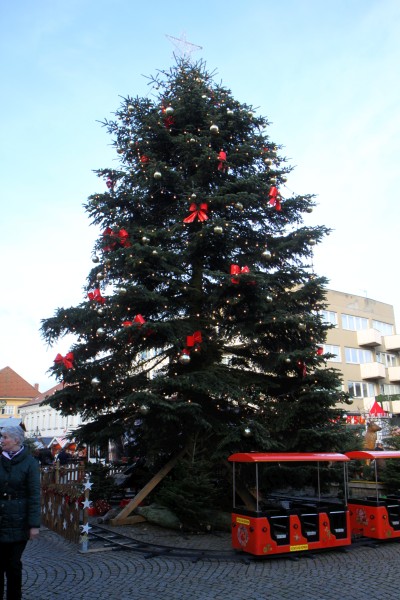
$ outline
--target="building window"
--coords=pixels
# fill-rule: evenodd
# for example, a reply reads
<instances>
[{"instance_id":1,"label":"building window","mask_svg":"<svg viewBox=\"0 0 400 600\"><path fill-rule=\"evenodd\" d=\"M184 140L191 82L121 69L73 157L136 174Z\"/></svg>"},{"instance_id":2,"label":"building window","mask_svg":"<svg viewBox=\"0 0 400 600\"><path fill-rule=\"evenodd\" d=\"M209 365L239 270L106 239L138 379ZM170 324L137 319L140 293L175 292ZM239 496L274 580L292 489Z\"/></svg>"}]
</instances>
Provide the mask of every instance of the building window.
<instances>
[{"instance_id":1,"label":"building window","mask_svg":"<svg viewBox=\"0 0 400 600\"><path fill-rule=\"evenodd\" d=\"M327 310L322 310L321 312L320 310L320 315L323 321L324 322L328 324L335 325L333 326L337 327L338 323L337 313L333 311Z\"/></svg>"},{"instance_id":2,"label":"building window","mask_svg":"<svg viewBox=\"0 0 400 600\"><path fill-rule=\"evenodd\" d=\"M355 398L360 398L375 397L375 389L373 383L360 382L348 381L348 391L350 395Z\"/></svg>"},{"instance_id":3,"label":"building window","mask_svg":"<svg viewBox=\"0 0 400 600\"><path fill-rule=\"evenodd\" d=\"M335 345L325 344L322 345L324 355L325 354L330 354L335 355L327 360L335 362L341 362L341 358L340 347Z\"/></svg>"},{"instance_id":4,"label":"building window","mask_svg":"<svg viewBox=\"0 0 400 600\"><path fill-rule=\"evenodd\" d=\"M392 395L396 395L400 394L400 385L396 384L380 384L380 393L387 396Z\"/></svg>"},{"instance_id":5,"label":"building window","mask_svg":"<svg viewBox=\"0 0 400 600\"><path fill-rule=\"evenodd\" d=\"M386 323L374 320L373 319L372 324L373 328L377 330L383 335L388 336L393 334L393 325L391 324Z\"/></svg>"},{"instance_id":6,"label":"building window","mask_svg":"<svg viewBox=\"0 0 400 600\"><path fill-rule=\"evenodd\" d=\"M397 364L397 358L395 354L393 354L382 352L376 352L376 361L388 367L396 366Z\"/></svg>"},{"instance_id":7,"label":"building window","mask_svg":"<svg viewBox=\"0 0 400 600\"><path fill-rule=\"evenodd\" d=\"M14 406L10 405L7 405L2 408L2 414L7 415L13 415L14 413Z\"/></svg>"},{"instance_id":8,"label":"building window","mask_svg":"<svg viewBox=\"0 0 400 600\"><path fill-rule=\"evenodd\" d=\"M346 363L353 364L360 364L373 362L373 356L371 350L356 348L349 348L345 347L345 357Z\"/></svg>"},{"instance_id":9,"label":"building window","mask_svg":"<svg viewBox=\"0 0 400 600\"><path fill-rule=\"evenodd\" d=\"M356 331L370 328L369 327L369 323L367 318L344 314L342 314L342 328L346 330Z\"/></svg>"}]
</instances>

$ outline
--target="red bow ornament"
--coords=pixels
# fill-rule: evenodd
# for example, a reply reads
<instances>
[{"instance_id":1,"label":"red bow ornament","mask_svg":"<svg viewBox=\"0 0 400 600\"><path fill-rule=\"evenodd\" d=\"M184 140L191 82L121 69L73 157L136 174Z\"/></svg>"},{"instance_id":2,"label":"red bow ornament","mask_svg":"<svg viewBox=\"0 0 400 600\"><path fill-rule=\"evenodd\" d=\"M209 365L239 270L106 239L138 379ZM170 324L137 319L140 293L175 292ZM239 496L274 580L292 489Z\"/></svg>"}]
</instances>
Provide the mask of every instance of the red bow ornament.
<instances>
[{"instance_id":1,"label":"red bow ornament","mask_svg":"<svg viewBox=\"0 0 400 600\"><path fill-rule=\"evenodd\" d=\"M113 232L112 231L110 227L107 227L103 232L103 237L106 238L107 236L111 236ZM110 243L102 248L106 252L111 250L115 248L115 243Z\"/></svg>"},{"instance_id":2,"label":"red bow ornament","mask_svg":"<svg viewBox=\"0 0 400 600\"><path fill-rule=\"evenodd\" d=\"M275 206L276 210L279 211L281 210L281 197L278 190L275 186L272 186L269 192L269 204Z\"/></svg>"},{"instance_id":3,"label":"red bow ornament","mask_svg":"<svg viewBox=\"0 0 400 600\"><path fill-rule=\"evenodd\" d=\"M297 362L297 366L299 370L299 373L301 377L305 377L307 374L307 367L305 363L302 360L298 360Z\"/></svg>"},{"instance_id":4,"label":"red bow ornament","mask_svg":"<svg viewBox=\"0 0 400 600\"><path fill-rule=\"evenodd\" d=\"M173 126L175 122L175 121L172 115L170 114L168 114L167 109L165 106L162 106L162 112L164 116L163 119L164 124L166 128L169 128Z\"/></svg>"},{"instance_id":5,"label":"red bow ornament","mask_svg":"<svg viewBox=\"0 0 400 600\"><path fill-rule=\"evenodd\" d=\"M120 230L117 235L119 239L118 240L121 246L124 247L130 247L131 245L129 240L129 236L128 232L124 229L120 229Z\"/></svg>"},{"instance_id":6,"label":"red bow ornament","mask_svg":"<svg viewBox=\"0 0 400 600\"><path fill-rule=\"evenodd\" d=\"M64 367L68 369L72 369L73 368L73 364L74 356L72 352L68 352L64 358L61 354L57 354L55 360L54 359L55 364L60 364L64 366Z\"/></svg>"},{"instance_id":7,"label":"red bow ornament","mask_svg":"<svg viewBox=\"0 0 400 600\"><path fill-rule=\"evenodd\" d=\"M140 157L140 161L143 165L149 163L149 157L145 155L141 155Z\"/></svg>"},{"instance_id":8,"label":"red bow ornament","mask_svg":"<svg viewBox=\"0 0 400 600\"><path fill-rule=\"evenodd\" d=\"M198 208L196 203L192 203L189 208L191 213L182 221L185 223L190 223L194 221L197 217L199 221L203 222L208 219L207 211L208 207L207 203L201 203Z\"/></svg>"},{"instance_id":9,"label":"red bow ornament","mask_svg":"<svg viewBox=\"0 0 400 600\"><path fill-rule=\"evenodd\" d=\"M111 178L107 178L106 183L108 189L112 191L113 191L115 183Z\"/></svg>"},{"instance_id":10,"label":"red bow ornament","mask_svg":"<svg viewBox=\"0 0 400 600\"><path fill-rule=\"evenodd\" d=\"M201 344L202 340L202 336L201 331L197 331L192 334L193 335L187 336L186 346L190 348L193 347L197 347Z\"/></svg>"},{"instance_id":11,"label":"red bow ornament","mask_svg":"<svg viewBox=\"0 0 400 600\"><path fill-rule=\"evenodd\" d=\"M218 154L218 162L219 160L218 166L218 170L222 172L225 172L227 169L227 165L226 163L227 159L227 155L225 151L221 150Z\"/></svg>"},{"instance_id":12,"label":"red bow ornament","mask_svg":"<svg viewBox=\"0 0 400 600\"><path fill-rule=\"evenodd\" d=\"M93 292L89 292L88 295L89 300L92 300L100 304L104 304L105 303L105 299L101 294L100 290L97 287Z\"/></svg>"},{"instance_id":13,"label":"red bow ornament","mask_svg":"<svg viewBox=\"0 0 400 600\"><path fill-rule=\"evenodd\" d=\"M103 233L103 237L107 236L111 239L110 243L102 248L105 252L113 250L119 245L123 247L130 247L131 245L129 240L129 236L128 232L124 229L120 229L119 232L115 232L108 226Z\"/></svg>"},{"instance_id":14,"label":"red bow ornament","mask_svg":"<svg viewBox=\"0 0 400 600\"><path fill-rule=\"evenodd\" d=\"M142 315L140 314L139 314L134 317L133 321L128 321L128 320L123 322L123 326L126 327L132 326L133 324L137 323L139 326L140 327L146 322Z\"/></svg>"},{"instance_id":15,"label":"red bow ornament","mask_svg":"<svg viewBox=\"0 0 400 600\"><path fill-rule=\"evenodd\" d=\"M233 275L237 275L243 273L249 273L250 271L249 267L245 266L241 268L239 265L234 265L233 263L230 268L230 274ZM239 284L240 280L236 278L231 278L231 282L235 284Z\"/></svg>"},{"instance_id":16,"label":"red bow ornament","mask_svg":"<svg viewBox=\"0 0 400 600\"><path fill-rule=\"evenodd\" d=\"M187 336L186 341L186 345L187 347L183 349L182 354L190 355L190 349L192 349L196 352L200 350L200 345L202 342L202 336L201 331L196 331L191 335Z\"/></svg>"}]
</instances>

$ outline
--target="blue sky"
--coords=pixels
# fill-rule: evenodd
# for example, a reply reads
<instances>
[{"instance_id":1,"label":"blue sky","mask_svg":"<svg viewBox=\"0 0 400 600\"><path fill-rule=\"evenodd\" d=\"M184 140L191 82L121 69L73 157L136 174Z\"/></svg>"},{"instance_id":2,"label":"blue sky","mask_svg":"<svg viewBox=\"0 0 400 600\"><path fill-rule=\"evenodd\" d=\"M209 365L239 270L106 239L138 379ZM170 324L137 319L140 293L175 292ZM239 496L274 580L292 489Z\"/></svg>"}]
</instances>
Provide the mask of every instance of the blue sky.
<instances>
[{"instance_id":1,"label":"blue sky","mask_svg":"<svg viewBox=\"0 0 400 600\"><path fill-rule=\"evenodd\" d=\"M271 121L270 138L284 147L283 153L295 169L287 181L288 192L316 194L318 205L306 222L328 226L334 231L315 251L315 271L330 278L330 288L369 297L394 305L400 330L400 286L397 266L400 213L397 195L400 141L400 3L396 0L264 0L186 3L175 0L146 3L133 0L17 0L0 4L0 73L3 91L0 98L1 236L0 369L8 365L31 383L39 383L42 392L56 383L46 374L57 352L65 353L69 347L68 338L49 350L39 335L40 320L52 316L57 307L75 305L83 299L82 288L91 266L91 251L99 230L91 226L82 206L88 196L105 187L93 173L93 169L117 166L111 140L98 121L112 117L123 95L147 95L149 90L145 76L172 65L174 48L165 35L185 38L203 48L192 57L202 59L239 101L251 104Z\"/></svg>"}]
</instances>

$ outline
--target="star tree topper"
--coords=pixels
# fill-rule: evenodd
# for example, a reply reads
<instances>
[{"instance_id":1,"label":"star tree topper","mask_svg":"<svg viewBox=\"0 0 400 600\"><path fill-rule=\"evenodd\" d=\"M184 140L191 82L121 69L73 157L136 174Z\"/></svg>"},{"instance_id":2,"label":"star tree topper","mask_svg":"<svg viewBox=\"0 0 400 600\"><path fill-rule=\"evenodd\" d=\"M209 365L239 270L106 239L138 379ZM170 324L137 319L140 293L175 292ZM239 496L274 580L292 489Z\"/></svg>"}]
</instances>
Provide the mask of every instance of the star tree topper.
<instances>
[{"instance_id":1,"label":"star tree topper","mask_svg":"<svg viewBox=\"0 0 400 600\"><path fill-rule=\"evenodd\" d=\"M180 57L190 59L193 52L204 49L202 47L194 44L187 41L185 33L181 33L180 39L179 38L166 34L166 36L177 49Z\"/></svg>"}]
</instances>

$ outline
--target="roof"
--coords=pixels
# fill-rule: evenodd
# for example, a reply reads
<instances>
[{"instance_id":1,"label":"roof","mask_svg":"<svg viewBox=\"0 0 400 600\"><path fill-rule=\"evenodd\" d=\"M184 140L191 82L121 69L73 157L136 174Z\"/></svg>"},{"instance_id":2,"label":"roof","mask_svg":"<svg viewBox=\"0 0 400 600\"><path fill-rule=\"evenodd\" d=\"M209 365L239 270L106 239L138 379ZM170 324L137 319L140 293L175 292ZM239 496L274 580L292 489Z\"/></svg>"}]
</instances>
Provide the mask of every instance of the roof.
<instances>
[{"instance_id":1,"label":"roof","mask_svg":"<svg viewBox=\"0 0 400 600\"><path fill-rule=\"evenodd\" d=\"M64 387L64 383L62 382L57 384L48 390L42 393L41 393L24 404L23 404L21 408L34 405L38 405L45 401L48 397L52 396L55 392L63 388Z\"/></svg>"},{"instance_id":2,"label":"roof","mask_svg":"<svg viewBox=\"0 0 400 600\"><path fill-rule=\"evenodd\" d=\"M232 462L245 462L249 463L268 462L337 462L344 462L349 460L348 456L338 453L301 453L297 452L287 453L271 453L251 452L249 453L237 453L230 456L228 460Z\"/></svg>"},{"instance_id":3,"label":"roof","mask_svg":"<svg viewBox=\"0 0 400 600\"><path fill-rule=\"evenodd\" d=\"M388 450L376 451L368 451L362 450L364 451L352 451L345 453L350 459L363 460L371 460L387 458L388 459L400 459L400 451L392 451Z\"/></svg>"},{"instance_id":4,"label":"roof","mask_svg":"<svg viewBox=\"0 0 400 600\"><path fill-rule=\"evenodd\" d=\"M19 375L9 367L6 367L0 370L0 398L8 398L12 399L17 398L25 398L29 399L38 395L38 388L31 385Z\"/></svg>"},{"instance_id":5,"label":"roof","mask_svg":"<svg viewBox=\"0 0 400 600\"><path fill-rule=\"evenodd\" d=\"M64 437L60 437L54 436L56 437L51 438L49 442L47 443L47 447L54 446L59 446L62 448L64 448L72 443L75 443L71 439Z\"/></svg>"}]
</instances>

